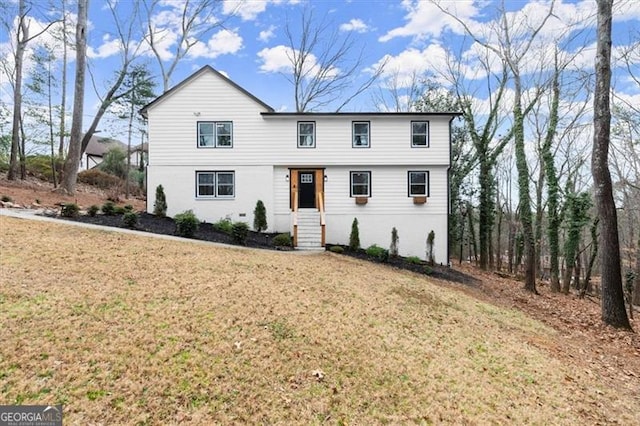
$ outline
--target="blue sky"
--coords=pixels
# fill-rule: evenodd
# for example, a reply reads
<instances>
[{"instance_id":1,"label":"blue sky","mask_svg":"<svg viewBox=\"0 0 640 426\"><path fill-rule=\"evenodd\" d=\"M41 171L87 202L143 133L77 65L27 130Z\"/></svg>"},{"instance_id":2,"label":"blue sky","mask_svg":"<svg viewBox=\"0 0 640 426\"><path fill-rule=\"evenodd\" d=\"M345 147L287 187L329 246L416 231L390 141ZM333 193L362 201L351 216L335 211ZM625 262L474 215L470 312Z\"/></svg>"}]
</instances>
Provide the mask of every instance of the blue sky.
<instances>
[{"instance_id":1,"label":"blue sky","mask_svg":"<svg viewBox=\"0 0 640 426\"><path fill-rule=\"evenodd\" d=\"M297 28L300 12L305 7L311 8L316 17L326 19L331 29L343 37L351 33L358 51L364 51L363 66L358 75L360 81L365 80L376 65L386 61L385 72L379 82L382 87L392 78L406 86L410 76L431 73L443 83L447 80L437 76L451 61L445 53L450 49L465 63L467 80L481 88L483 76L474 62L476 48L469 38L464 38L462 26L445 15L429 2L412 0L349 1L257 0L239 1L225 0L215 12L216 18L225 19L225 26L207 33L179 64L172 78L173 86L204 65L211 65L277 110L290 111L295 110L292 88L282 74L287 72L285 25L288 20ZM595 33L594 18L596 5L594 0L570 1L556 1L554 18L550 19L541 34L541 43L533 57L544 58L556 43L568 52L574 52L580 46L587 46L574 59L575 67L588 71L593 69ZM111 78L120 61L119 50L113 20L103 0L92 0L90 4L89 59L98 86L104 93L105 82ZM474 32L483 33L493 25L500 2L466 0L442 1L442 6L452 11ZM614 47L623 48L637 38L640 31L640 0L618 0L614 21ZM538 22L549 8L547 0L505 1L513 23ZM185 0L160 0L160 6L153 18L159 28L168 28L181 11ZM640 103L640 88L627 77L621 67L615 67L616 90L632 102ZM382 108L374 90L357 97L345 110L366 111ZM85 116L86 126L98 102L92 86L88 83ZM5 105L10 103L11 92L3 75L0 96ZM132 0L118 0L118 11L124 17L131 10ZM148 52L141 57L158 76L156 60ZM164 48L168 56L175 48L175 39L167 37ZM0 50L11 48L4 29L0 39ZM640 63L636 61L632 65L637 72ZM37 43L48 39L46 33ZM483 95L481 90L478 95L481 102Z\"/></svg>"}]
</instances>

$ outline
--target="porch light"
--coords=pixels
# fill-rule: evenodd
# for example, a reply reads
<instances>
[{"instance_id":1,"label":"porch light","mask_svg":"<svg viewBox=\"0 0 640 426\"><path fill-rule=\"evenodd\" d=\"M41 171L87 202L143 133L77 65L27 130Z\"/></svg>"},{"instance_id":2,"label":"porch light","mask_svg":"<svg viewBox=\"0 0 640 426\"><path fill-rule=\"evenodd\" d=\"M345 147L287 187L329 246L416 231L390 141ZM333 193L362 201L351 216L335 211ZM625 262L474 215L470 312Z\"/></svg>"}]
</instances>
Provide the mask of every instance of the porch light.
<instances>
[{"instance_id":1,"label":"porch light","mask_svg":"<svg viewBox=\"0 0 640 426\"><path fill-rule=\"evenodd\" d=\"M289 182L289 177L288 173L285 177L285 181L288 182Z\"/></svg>"},{"instance_id":2,"label":"porch light","mask_svg":"<svg viewBox=\"0 0 640 426\"><path fill-rule=\"evenodd\" d=\"M324 175L324 182L328 182L328 176L326 175Z\"/></svg>"}]
</instances>

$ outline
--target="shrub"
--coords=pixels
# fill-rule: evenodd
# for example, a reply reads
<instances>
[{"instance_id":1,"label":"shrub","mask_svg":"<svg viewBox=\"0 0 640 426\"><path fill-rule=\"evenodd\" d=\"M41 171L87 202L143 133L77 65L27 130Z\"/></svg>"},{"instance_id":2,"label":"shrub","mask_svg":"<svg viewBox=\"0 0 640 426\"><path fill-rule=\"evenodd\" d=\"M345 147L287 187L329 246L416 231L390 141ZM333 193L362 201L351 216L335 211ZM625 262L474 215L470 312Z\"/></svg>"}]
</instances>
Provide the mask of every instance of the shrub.
<instances>
[{"instance_id":1,"label":"shrub","mask_svg":"<svg viewBox=\"0 0 640 426\"><path fill-rule=\"evenodd\" d=\"M125 204L127 205L123 205L125 206L123 207L126 212L133 212L134 207L130 204Z\"/></svg>"},{"instance_id":2,"label":"shrub","mask_svg":"<svg viewBox=\"0 0 640 426\"><path fill-rule=\"evenodd\" d=\"M418 265L422 263L422 261L419 257L415 256L411 256L404 259L409 263L416 264Z\"/></svg>"},{"instance_id":3,"label":"shrub","mask_svg":"<svg viewBox=\"0 0 640 426\"><path fill-rule=\"evenodd\" d=\"M228 218L223 218L225 219L220 219L219 221L212 224L214 230L225 233L229 235L233 234L232 233L233 224L231 220Z\"/></svg>"},{"instance_id":4,"label":"shrub","mask_svg":"<svg viewBox=\"0 0 640 426\"><path fill-rule=\"evenodd\" d=\"M78 173L78 182L84 183L90 185L103 189L109 189L115 187L120 187L123 183L123 181L117 177L97 169L90 169Z\"/></svg>"},{"instance_id":5,"label":"shrub","mask_svg":"<svg viewBox=\"0 0 640 426\"><path fill-rule=\"evenodd\" d=\"M138 220L138 215L135 213L130 211L126 211L128 212L125 212L122 218L122 222L125 227L130 228L135 228L137 224Z\"/></svg>"},{"instance_id":6,"label":"shrub","mask_svg":"<svg viewBox=\"0 0 640 426\"><path fill-rule=\"evenodd\" d=\"M27 173L36 177L49 181L53 181L53 176L51 156L49 155L37 154L35 155L28 155L25 159L25 164ZM56 168L56 171L61 170L63 166L63 161L58 157L54 157L54 164Z\"/></svg>"},{"instance_id":7,"label":"shrub","mask_svg":"<svg viewBox=\"0 0 640 426\"><path fill-rule=\"evenodd\" d=\"M156 191L154 207L154 215L162 217L166 216L167 206L166 197L164 191L163 185L159 185L156 187Z\"/></svg>"},{"instance_id":8,"label":"shrub","mask_svg":"<svg viewBox=\"0 0 640 426\"><path fill-rule=\"evenodd\" d=\"M385 249L374 244L367 248L366 251L367 255L374 257L377 260L381 262L387 262L389 258L389 251Z\"/></svg>"},{"instance_id":9,"label":"shrub","mask_svg":"<svg viewBox=\"0 0 640 426\"><path fill-rule=\"evenodd\" d=\"M127 157L126 152L119 148L112 148L104 155L103 160L98 166L100 170L114 176L116 176L121 179L125 179L128 177L127 162Z\"/></svg>"},{"instance_id":10,"label":"shrub","mask_svg":"<svg viewBox=\"0 0 640 426\"><path fill-rule=\"evenodd\" d=\"M100 207L96 205L93 205L89 207L87 211L87 214L92 217L95 217L97 213L100 209Z\"/></svg>"},{"instance_id":11,"label":"shrub","mask_svg":"<svg viewBox=\"0 0 640 426\"><path fill-rule=\"evenodd\" d=\"M398 244L399 240L398 233L397 229L394 227L392 228L391 237L391 243L389 251L391 257L397 257L398 255Z\"/></svg>"},{"instance_id":12,"label":"shrub","mask_svg":"<svg viewBox=\"0 0 640 426\"><path fill-rule=\"evenodd\" d=\"M101 208L102 212L107 216L111 216L115 214L116 206L112 201L106 201Z\"/></svg>"},{"instance_id":13,"label":"shrub","mask_svg":"<svg viewBox=\"0 0 640 426\"><path fill-rule=\"evenodd\" d=\"M116 206L114 212L119 215L122 215L128 211L123 207L121 206Z\"/></svg>"},{"instance_id":14,"label":"shrub","mask_svg":"<svg viewBox=\"0 0 640 426\"><path fill-rule=\"evenodd\" d=\"M255 231L260 232L267 229L266 209L262 201L258 200L255 207L254 212L254 219L253 226Z\"/></svg>"},{"instance_id":15,"label":"shrub","mask_svg":"<svg viewBox=\"0 0 640 426\"><path fill-rule=\"evenodd\" d=\"M427 254L426 258L430 265L434 265L434 244L435 234L433 230L432 229L428 235L427 240L426 246L427 245Z\"/></svg>"},{"instance_id":16,"label":"shrub","mask_svg":"<svg viewBox=\"0 0 640 426\"><path fill-rule=\"evenodd\" d=\"M357 218L354 218L352 225L349 241L349 249L352 251L357 251L360 247L359 231L358 226L358 222Z\"/></svg>"},{"instance_id":17,"label":"shrub","mask_svg":"<svg viewBox=\"0 0 640 426\"><path fill-rule=\"evenodd\" d=\"M424 274L429 275L431 275L433 272L432 268L429 266L425 266L424 269Z\"/></svg>"},{"instance_id":18,"label":"shrub","mask_svg":"<svg viewBox=\"0 0 640 426\"><path fill-rule=\"evenodd\" d=\"M341 246L337 246L331 246L328 250L334 253L340 254L344 253L344 248Z\"/></svg>"},{"instance_id":19,"label":"shrub","mask_svg":"<svg viewBox=\"0 0 640 426\"><path fill-rule=\"evenodd\" d=\"M195 234L198 229L199 225L199 221L195 214L194 214L192 210L187 210L187 211L177 214L174 219L176 226L176 234L181 237L192 238Z\"/></svg>"},{"instance_id":20,"label":"shrub","mask_svg":"<svg viewBox=\"0 0 640 426\"><path fill-rule=\"evenodd\" d=\"M1 200L3 202L13 202L13 201L12 197L11 197L7 195L2 195Z\"/></svg>"},{"instance_id":21,"label":"shrub","mask_svg":"<svg viewBox=\"0 0 640 426\"><path fill-rule=\"evenodd\" d=\"M73 203L66 203L62 205L61 212L61 216L71 218L69 217L74 217L78 216L79 212L79 208L77 204Z\"/></svg>"},{"instance_id":22,"label":"shrub","mask_svg":"<svg viewBox=\"0 0 640 426\"><path fill-rule=\"evenodd\" d=\"M248 234L249 229L249 225L245 222L234 222L232 228L232 236L234 241L238 244L245 245Z\"/></svg>"},{"instance_id":23,"label":"shrub","mask_svg":"<svg viewBox=\"0 0 640 426\"><path fill-rule=\"evenodd\" d=\"M272 241L273 245L277 247L290 247L293 245L291 235L288 233L282 233L275 236Z\"/></svg>"}]
</instances>

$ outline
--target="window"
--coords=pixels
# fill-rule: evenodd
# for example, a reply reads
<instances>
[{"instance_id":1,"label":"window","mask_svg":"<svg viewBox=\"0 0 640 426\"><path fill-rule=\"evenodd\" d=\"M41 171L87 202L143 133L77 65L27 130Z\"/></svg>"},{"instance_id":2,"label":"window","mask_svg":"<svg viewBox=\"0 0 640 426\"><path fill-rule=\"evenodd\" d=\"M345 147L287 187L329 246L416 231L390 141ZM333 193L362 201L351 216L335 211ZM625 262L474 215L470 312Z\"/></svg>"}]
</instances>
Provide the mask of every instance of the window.
<instances>
[{"instance_id":1,"label":"window","mask_svg":"<svg viewBox=\"0 0 640 426\"><path fill-rule=\"evenodd\" d=\"M350 173L351 187L351 197L371 197L371 172L365 171L359 171Z\"/></svg>"},{"instance_id":2,"label":"window","mask_svg":"<svg viewBox=\"0 0 640 426\"><path fill-rule=\"evenodd\" d=\"M213 147L232 148L232 130L233 126L232 122L198 122L198 147L204 148Z\"/></svg>"},{"instance_id":3,"label":"window","mask_svg":"<svg viewBox=\"0 0 640 426\"><path fill-rule=\"evenodd\" d=\"M315 122L298 122L298 148L315 148Z\"/></svg>"},{"instance_id":4,"label":"window","mask_svg":"<svg viewBox=\"0 0 640 426\"><path fill-rule=\"evenodd\" d=\"M353 132L352 147L369 147L369 136L370 122L353 122L353 127L352 125Z\"/></svg>"},{"instance_id":5,"label":"window","mask_svg":"<svg viewBox=\"0 0 640 426\"><path fill-rule=\"evenodd\" d=\"M429 196L429 171L409 171L408 175L409 197L420 196Z\"/></svg>"},{"instance_id":6,"label":"window","mask_svg":"<svg viewBox=\"0 0 640 426\"><path fill-rule=\"evenodd\" d=\"M221 171L217 172L211 171L196 172L197 189L196 196L199 198L233 198L235 194L234 187L234 172L230 171Z\"/></svg>"},{"instance_id":7,"label":"window","mask_svg":"<svg viewBox=\"0 0 640 426\"><path fill-rule=\"evenodd\" d=\"M412 131L412 147L428 147L429 145L428 141L429 141L428 133L429 127L429 121L411 121Z\"/></svg>"}]
</instances>

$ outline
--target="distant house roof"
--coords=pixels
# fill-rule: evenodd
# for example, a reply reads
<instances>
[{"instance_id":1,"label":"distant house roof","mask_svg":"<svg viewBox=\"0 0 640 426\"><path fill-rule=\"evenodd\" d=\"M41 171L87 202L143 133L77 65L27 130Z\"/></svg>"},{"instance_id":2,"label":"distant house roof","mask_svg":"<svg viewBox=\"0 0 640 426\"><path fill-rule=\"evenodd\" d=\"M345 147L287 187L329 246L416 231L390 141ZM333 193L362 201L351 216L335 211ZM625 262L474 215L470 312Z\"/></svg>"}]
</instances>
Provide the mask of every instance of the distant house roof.
<instances>
[{"instance_id":1,"label":"distant house roof","mask_svg":"<svg viewBox=\"0 0 640 426\"><path fill-rule=\"evenodd\" d=\"M131 148L131 151L134 152L140 152L138 151L144 152L148 152L148 144L146 141L145 143L139 144L134 147Z\"/></svg>"},{"instance_id":2,"label":"distant house roof","mask_svg":"<svg viewBox=\"0 0 640 426\"><path fill-rule=\"evenodd\" d=\"M274 112L273 108L234 82L223 74L208 65L205 65L197 71L192 74L184 80L145 106L139 111L142 116L146 118L148 109L157 103L163 100L202 74L208 72L210 72L220 77L233 87L259 104L270 112Z\"/></svg>"},{"instance_id":3,"label":"distant house roof","mask_svg":"<svg viewBox=\"0 0 640 426\"><path fill-rule=\"evenodd\" d=\"M120 141L107 137L101 137L93 135L90 140L85 151L85 155L89 155L103 157L107 152L114 148L118 148L126 153L127 149L127 145Z\"/></svg>"}]
</instances>

